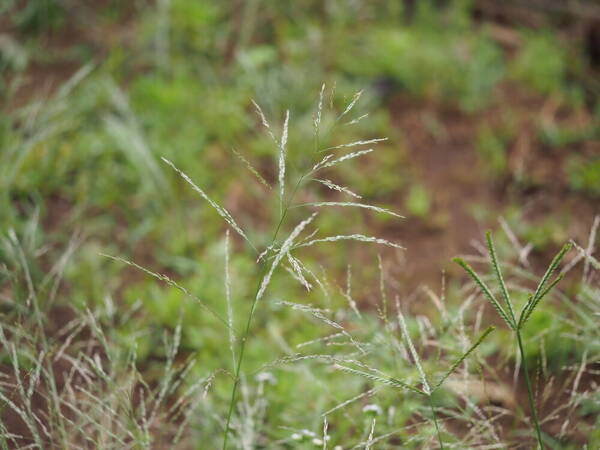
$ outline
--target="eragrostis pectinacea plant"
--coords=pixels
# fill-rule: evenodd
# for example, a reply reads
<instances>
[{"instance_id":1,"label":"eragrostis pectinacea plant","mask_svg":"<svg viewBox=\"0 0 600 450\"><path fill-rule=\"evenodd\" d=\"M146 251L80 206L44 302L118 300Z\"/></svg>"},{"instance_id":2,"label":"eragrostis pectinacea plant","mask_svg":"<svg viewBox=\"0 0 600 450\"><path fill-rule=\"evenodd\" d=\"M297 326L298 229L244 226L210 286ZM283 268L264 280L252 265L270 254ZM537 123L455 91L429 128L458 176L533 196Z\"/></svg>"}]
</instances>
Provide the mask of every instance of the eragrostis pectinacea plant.
<instances>
[{"instance_id":1,"label":"eragrostis pectinacea plant","mask_svg":"<svg viewBox=\"0 0 600 450\"><path fill-rule=\"evenodd\" d=\"M317 183L357 200L362 197L346 187L338 185L328 179L319 178L322 171L371 153L374 149L365 147L387 140L383 138L360 140L322 148L321 142L324 107L326 109L325 84L321 89L313 122L314 137L312 155L316 158L294 183L290 183L287 160L290 112L286 111L280 137L276 138L274 130L259 105L253 102L261 124L277 149L277 188L270 191L277 192L278 214L273 223L271 239L264 249L259 249L246 232L227 210L216 202L184 172L168 159L162 158L164 162L180 175L225 221L247 244L257 256L256 260L260 267L251 301L251 306L242 330L234 330L229 299L229 283L227 269L225 274L228 318L224 318L206 305L207 310L218 318L228 329L231 354L233 361L232 375L233 381L223 435L223 449L227 448L240 385L242 381L246 349L256 311L264 297L276 270L284 265L301 284L310 289L309 278L317 278L297 256L299 249L324 243L350 240L382 245L402 249L400 245L381 238L360 234L340 234L332 236L316 237L317 229L302 239L301 236L313 223L319 212L313 212L297 223L286 236L282 237L283 230L288 227L288 219L291 209L314 208L318 211L327 208L358 208L399 218L403 217L388 209L357 201L326 201L297 203L296 198L301 188L310 183ZM398 317L402 335L407 344L421 379L420 387L397 379L367 366L358 369L350 367L343 361L334 361L337 368L382 384L405 390L423 396L429 401L440 447L443 448L443 442L437 419L432 397L442 384L481 343L493 329L488 328L436 383L431 383L426 375L407 330L404 318L398 308ZM367 115L350 120L348 116L361 96L361 91L356 93L341 113L334 116L328 132L338 127L354 125ZM193 297L187 290L170 279L126 261L182 291L188 296ZM323 316L319 311L312 308L304 308L323 321L347 334L341 326ZM256 169L236 151L237 155L263 185L269 185ZM295 309L303 309L302 305L289 304ZM343 150L351 150L340 155Z\"/></svg>"}]
</instances>

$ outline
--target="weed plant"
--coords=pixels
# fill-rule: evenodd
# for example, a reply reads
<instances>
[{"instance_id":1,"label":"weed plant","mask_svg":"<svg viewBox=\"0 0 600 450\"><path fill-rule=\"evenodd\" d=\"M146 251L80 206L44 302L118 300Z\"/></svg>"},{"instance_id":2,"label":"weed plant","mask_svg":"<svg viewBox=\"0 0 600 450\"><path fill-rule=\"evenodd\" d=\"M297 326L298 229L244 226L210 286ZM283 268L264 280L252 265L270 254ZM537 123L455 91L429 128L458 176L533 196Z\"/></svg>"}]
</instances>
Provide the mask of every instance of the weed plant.
<instances>
[{"instance_id":1,"label":"weed plant","mask_svg":"<svg viewBox=\"0 0 600 450\"><path fill-rule=\"evenodd\" d=\"M228 448L234 415L238 403L239 391L244 375L243 370L248 341L252 338L253 319L278 268L287 263L287 268L295 279L310 291L312 282L322 285L323 281L318 278L299 257L300 249L326 243L351 240L382 245L402 249L400 245L380 238L359 234L342 234L316 238L318 229L301 239L301 235L317 217L318 212L314 212L299 222L285 238L280 237L282 231L288 227L288 217L294 209L314 208L318 210L334 208L357 208L402 218L399 214L381 207L355 201L326 201L298 202L297 197L301 188L310 183L317 183L358 200L361 196L327 179L317 178L324 170L371 153L374 149L365 147L386 140L382 137L327 146L326 138L334 127L354 125L360 118L352 120L348 118L361 95L361 91L356 94L341 113L332 115L329 129L324 132L322 125L327 104L326 92L323 84L314 116L314 137L312 153L317 159L307 171L298 176L297 180L290 185L287 172L287 152L290 112L286 112L280 137L276 138L274 130L259 105L254 103L261 124L277 149L277 182L276 211L271 239L265 248L259 250L257 246L227 210L214 201L182 171L166 158L162 160L174 170L222 217L232 230L240 236L257 256L257 262L260 266L257 282L252 297L250 309L241 331L234 329L232 317L233 312L228 299L227 318L222 317L212 309L207 308L210 313L215 315L229 330L230 351L233 362L231 372L233 383L223 433L223 449ZM445 448L432 398L445 381L482 342L493 329L487 329L433 385L429 380L407 330L406 323L398 305L398 323L420 377L420 386L416 386L386 374L359 361L334 360L337 369L380 383L417 394L428 400L440 448ZM296 309L309 311L324 322L337 329L356 347L360 354L365 352L361 345L339 324L324 316L322 312L301 304L288 304ZM263 184L267 185L265 178L244 159L253 175ZM229 274L226 270L226 298L230 298ZM172 283L168 278L157 276L165 281ZM355 150L339 154L346 149ZM383 314L384 320L388 321L387 314ZM358 368L352 367L353 362Z\"/></svg>"},{"instance_id":2,"label":"weed plant","mask_svg":"<svg viewBox=\"0 0 600 450\"><path fill-rule=\"evenodd\" d=\"M337 112L333 103L334 94L322 87L313 120L313 139L300 161L303 165L292 164L288 154L291 114L286 111L280 134L255 102L258 121L276 150L274 175L255 168L248 157L236 149L232 156L240 159L263 191L260 207L273 213L268 241L259 230L243 225L167 157L162 161L214 209L229 227L224 240L223 303L215 305L205 300L201 291L128 259L110 257L157 279L202 308L220 327L219 350L229 349L223 367L197 356L177 357L183 340L182 315L171 336L165 335L160 375L152 381L136 365L136 349L125 345L117 331L120 323L130 320L144 307L138 303L131 315L117 313L110 297L96 310L78 311L57 331L48 326L64 270L77 245L71 247L46 279L31 277L29 254L36 255L35 238L8 233L3 243L4 271L11 287L2 293L9 308L2 321L3 359L13 370L3 377L1 399L6 409L19 417L25 427L24 436L17 436L3 419L3 444L6 449L28 441L33 448L91 446L98 448L150 448L165 445L187 447L197 441L226 448L287 447L303 444L325 448L375 448L386 445L407 448L504 448L508 445L497 422L510 413L509 408L488 407L475 402L469 388L487 368L485 357L495 350L491 327L482 331L483 309L476 310L476 297L465 295L458 307L446 301L446 287L438 294L425 287L418 294L430 299L441 317L435 324L429 317L404 315L398 296L390 303L386 267L381 256L376 267L380 280L376 314L358 309L353 292L353 270L374 270L355 260L347 266L346 287L338 287L322 266L310 258L310 249L348 241L372 244L402 253L402 245L380 237L358 233L319 235L319 221L326 211L361 211L402 219L395 211L365 202L360 194L332 180L338 167L369 156L385 138L377 137L341 143L334 140L332 130L350 128L366 116L354 113L361 96L360 91ZM501 271L493 241L487 235L488 249L504 307L480 276L462 259L458 259L516 337L523 366L537 445L544 446L522 335L534 311L561 279L551 279L570 246L558 254L517 316ZM255 287L243 301L236 293L249 291L238 285L238 273L232 265L232 249L243 246L257 266L251 272ZM570 408L594 408L594 397L588 391L579 395L575 386ZM598 262L591 257L593 247L582 250L588 276ZM576 328L588 334L598 331L588 319ZM582 303L594 308L592 290L582 293ZM588 362L587 353L577 371L579 380ZM197 365L209 366L209 371L197 377ZM68 370L59 372L57 362L64 360ZM46 407L37 406L35 398L44 398ZM214 331L203 327L199 333L208 335ZM469 424L467 432L455 424ZM311 414L309 404L322 414ZM23 252L23 243L33 248ZM318 196L327 191L326 201ZM475 338L469 338L471 324Z\"/></svg>"},{"instance_id":3,"label":"weed plant","mask_svg":"<svg viewBox=\"0 0 600 450\"><path fill-rule=\"evenodd\" d=\"M486 238L492 269L498 283L505 306L500 303L480 276L462 258L454 258L456 262L470 275L502 319L514 334L516 338L523 366L523 370L526 382L529 404L539 448L544 449L544 444L540 427L528 365L522 337L522 332L527 322L536 308L544 297L546 297L562 278L562 274L551 281L553 275L564 257L572 247L571 243L566 244L554 258L535 290L528 298L520 313L515 315L513 303L511 299L501 271L491 233L487 232Z\"/></svg>"}]
</instances>

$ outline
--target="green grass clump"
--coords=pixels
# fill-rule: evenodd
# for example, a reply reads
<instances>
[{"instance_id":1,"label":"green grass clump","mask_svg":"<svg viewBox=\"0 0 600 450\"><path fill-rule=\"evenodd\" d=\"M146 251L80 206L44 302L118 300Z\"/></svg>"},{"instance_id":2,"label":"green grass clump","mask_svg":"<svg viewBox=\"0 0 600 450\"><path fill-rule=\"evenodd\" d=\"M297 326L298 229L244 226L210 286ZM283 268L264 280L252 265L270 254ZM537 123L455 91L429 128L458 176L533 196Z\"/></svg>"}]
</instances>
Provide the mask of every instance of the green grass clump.
<instances>
[{"instance_id":1,"label":"green grass clump","mask_svg":"<svg viewBox=\"0 0 600 450\"><path fill-rule=\"evenodd\" d=\"M523 34L523 44L516 58L508 70L511 76L527 84L541 93L548 94L559 92L563 89L568 67L567 51L554 35L547 32Z\"/></svg>"},{"instance_id":2,"label":"green grass clump","mask_svg":"<svg viewBox=\"0 0 600 450\"><path fill-rule=\"evenodd\" d=\"M593 158L589 160L572 158L569 162L567 169L569 180L569 184L573 190L580 191L585 193L593 197L600 197L600 158Z\"/></svg>"},{"instance_id":3,"label":"green grass clump","mask_svg":"<svg viewBox=\"0 0 600 450\"><path fill-rule=\"evenodd\" d=\"M492 99L493 88L503 75L503 67L500 51L491 40L482 35L474 35L456 32L441 25L434 29L416 26L402 29L383 29L372 32L360 39L356 51L343 53L347 60L342 59L342 68L351 73L367 76L386 76L397 83L399 89L407 91L414 95L458 104L468 111L480 109Z\"/></svg>"}]
</instances>

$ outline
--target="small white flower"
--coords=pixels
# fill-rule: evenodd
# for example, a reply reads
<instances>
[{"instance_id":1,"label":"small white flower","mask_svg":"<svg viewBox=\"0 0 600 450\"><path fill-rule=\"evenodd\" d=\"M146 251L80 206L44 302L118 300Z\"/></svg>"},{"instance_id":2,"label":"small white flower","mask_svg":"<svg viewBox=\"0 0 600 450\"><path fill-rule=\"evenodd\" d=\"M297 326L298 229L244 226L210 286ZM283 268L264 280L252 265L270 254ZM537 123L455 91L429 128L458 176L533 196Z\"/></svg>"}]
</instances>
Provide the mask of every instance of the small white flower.
<instances>
[{"instance_id":1,"label":"small white flower","mask_svg":"<svg viewBox=\"0 0 600 450\"><path fill-rule=\"evenodd\" d=\"M261 372L257 374L255 378L257 382L259 382L263 383L267 382L271 384L275 384L277 382L276 378L272 373L268 372Z\"/></svg>"},{"instance_id":2,"label":"small white flower","mask_svg":"<svg viewBox=\"0 0 600 450\"><path fill-rule=\"evenodd\" d=\"M318 439L316 433L306 429L304 429L292 434L291 437L292 440L304 442L310 441L311 439L315 440Z\"/></svg>"},{"instance_id":3,"label":"small white flower","mask_svg":"<svg viewBox=\"0 0 600 450\"><path fill-rule=\"evenodd\" d=\"M324 441L328 441L331 439L328 435L323 438L314 438L312 441L313 444L320 446L324 444Z\"/></svg>"},{"instance_id":4,"label":"small white flower","mask_svg":"<svg viewBox=\"0 0 600 450\"><path fill-rule=\"evenodd\" d=\"M374 415L378 415L382 414L382 410L380 406L376 404L369 404L367 405L362 408L363 413Z\"/></svg>"}]
</instances>

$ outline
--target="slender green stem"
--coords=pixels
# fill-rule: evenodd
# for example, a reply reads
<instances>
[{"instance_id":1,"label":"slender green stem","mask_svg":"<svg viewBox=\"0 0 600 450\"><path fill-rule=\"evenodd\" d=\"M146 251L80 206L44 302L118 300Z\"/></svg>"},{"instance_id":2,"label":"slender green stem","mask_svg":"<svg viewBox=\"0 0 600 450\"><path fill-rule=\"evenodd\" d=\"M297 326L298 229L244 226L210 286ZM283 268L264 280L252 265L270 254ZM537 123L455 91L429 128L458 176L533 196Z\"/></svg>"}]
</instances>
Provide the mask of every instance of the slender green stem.
<instances>
[{"instance_id":1,"label":"slender green stem","mask_svg":"<svg viewBox=\"0 0 600 450\"><path fill-rule=\"evenodd\" d=\"M523 369L525 376L529 402L531 413L534 423L536 434L537 439L541 450L543 450L544 446L541 435L541 431L537 415L537 411L535 403L534 398L532 387L530 379L527 361L523 346L521 334L518 329L516 332L519 349L523 363Z\"/></svg>"},{"instance_id":2,"label":"slender green stem","mask_svg":"<svg viewBox=\"0 0 600 450\"><path fill-rule=\"evenodd\" d=\"M428 396L429 403L431 410L435 427L438 440L440 445L440 449L443 450L444 448L443 442L440 431L435 410L432 399L432 393L430 393L426 396Z\"/></svg>"},{"instance_id":3,"label":"slender green stem","mask_svg":"<svg viewBox=\"0 0 600 450\"><path fill-rule=\"evenodd\" d=\"M237 392L239 386L241 369L244 359L246 344L254 314L257 306L258 300L257 296L264 276L268 267L265 260L262 265L249 314L246 323L244 331L241 340L239 353L235 370L234 384L232 389L223 440L223 450L226 450L231 420ZM273 234L271 245L276 241L279 232L289 209L291 203L301 183L305 179L305 174L298 181L285 208L282 213L278 224Z\"/></svg>"}]
</instances>

